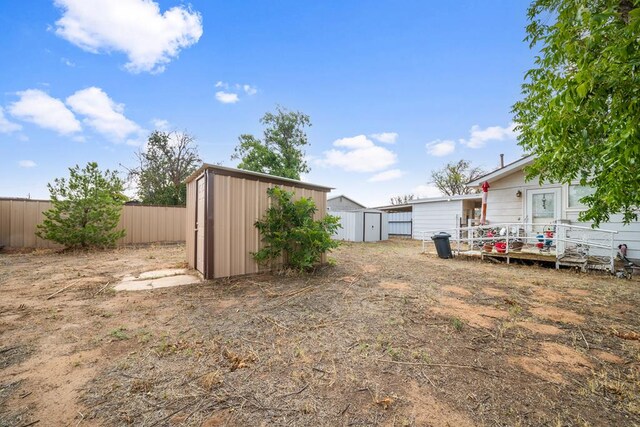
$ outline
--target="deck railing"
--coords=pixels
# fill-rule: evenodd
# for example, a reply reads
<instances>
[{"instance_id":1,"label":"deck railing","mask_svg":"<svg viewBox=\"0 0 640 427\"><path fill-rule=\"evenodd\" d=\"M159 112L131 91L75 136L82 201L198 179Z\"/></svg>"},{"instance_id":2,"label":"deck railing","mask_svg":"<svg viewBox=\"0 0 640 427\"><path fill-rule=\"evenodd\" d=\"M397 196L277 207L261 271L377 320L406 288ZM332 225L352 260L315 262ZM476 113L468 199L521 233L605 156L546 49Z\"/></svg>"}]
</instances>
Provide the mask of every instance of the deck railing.
<instances>
[{"instance_id":1,"label":"deck railing","mask_svg":"<svg viewBox=\"0 0 640 427\"><path fill-rule=\"evenodd\" d=\"M605 260L609 270L614 273L616 253L615 236L618 232L613 230L599 229L556 222L550 223L501 223L424 231L422 240L423 252L426 248L426 243L431 240L431 236L439 232L446 232L451 235L452 249L458 253L479 251L480 253L491 254L483 250L483 246L487 243L494 245L498 242L502 243L499 254L509 257L510 253L521 252L523 247L529 252L537 250L550 256L555 256L557 266L565 259L582 260L587 261L597 259Z\"/></svg>"}]
</instances>

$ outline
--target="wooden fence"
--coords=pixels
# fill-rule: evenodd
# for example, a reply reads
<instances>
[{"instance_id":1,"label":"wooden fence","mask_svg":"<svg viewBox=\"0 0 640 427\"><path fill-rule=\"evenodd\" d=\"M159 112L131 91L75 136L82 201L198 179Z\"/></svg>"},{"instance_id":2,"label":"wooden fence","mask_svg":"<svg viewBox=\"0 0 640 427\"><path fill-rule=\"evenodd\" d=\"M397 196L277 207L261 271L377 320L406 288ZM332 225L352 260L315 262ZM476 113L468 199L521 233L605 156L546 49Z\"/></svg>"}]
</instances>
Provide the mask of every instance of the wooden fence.
<instances>
[{"instance_id":1,"label":"wooden fence","mask_svg":"<svg viewBox=\"0 0 640 427\"><path fill-rule=\"evenodd\" d=\"M126 236L117 243L122 244L131 244L161 242L185 242L186 226L186 208L178 207L125 205L120 218L118 229L126 229ZM42 239L36 236L37 226L44 218L43 212L51 208L51 202L43 200L17 199L0 199L0 246L15 248L55 248L60 247L56 243Z\"/></svg>"}]
</instances>

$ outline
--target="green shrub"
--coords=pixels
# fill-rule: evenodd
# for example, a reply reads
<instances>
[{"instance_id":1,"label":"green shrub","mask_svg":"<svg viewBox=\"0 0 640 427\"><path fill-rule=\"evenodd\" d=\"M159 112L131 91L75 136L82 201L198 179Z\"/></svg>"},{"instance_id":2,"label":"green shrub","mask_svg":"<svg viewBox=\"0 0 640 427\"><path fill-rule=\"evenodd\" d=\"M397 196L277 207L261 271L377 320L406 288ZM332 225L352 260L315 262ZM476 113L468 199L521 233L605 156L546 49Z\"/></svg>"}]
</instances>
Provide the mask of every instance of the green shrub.
<instances>
[{"instance_id":1,"label":"green shrub","mask_svg":"<svg viewBox=\"0 0 640 427\"><path fill-rule=\"evenodd\" d=\"M308 198L302 198L293 202L294 193L276 187L267 190L268 195L272 202L262 220L256 221L255 226L259 231L265 246L257 252L252 254L255 260L262 264L269 264L273 265L280 260L283 266L301 271L310 269L315 265L319 263L323 254L340 244L331 238L332 234L340 227L339 218L328 215L319 220L314 220L313 216L317 210L314 201Z\"/></svg>"},{"instance_id":2,"label":"green shrub","mask_svg":"<svg viewBox=\"0 0 640 427\"><path fill-rule=\"evenodd\" d=\"M123 194L123 184L114 171L107 170L103 173L98 168L97 163L92 162L82 169L78 166L69 169L70 175L68 179L58 178L48 185L51 200L53 207L44 213L45 218L42 224L38 225L37 237L54 241L70 248L97 246L105 247L114 245L118 239L122 238L125 234L124 230L115 231L126 198Z\"/></svg>"}]
</instances>

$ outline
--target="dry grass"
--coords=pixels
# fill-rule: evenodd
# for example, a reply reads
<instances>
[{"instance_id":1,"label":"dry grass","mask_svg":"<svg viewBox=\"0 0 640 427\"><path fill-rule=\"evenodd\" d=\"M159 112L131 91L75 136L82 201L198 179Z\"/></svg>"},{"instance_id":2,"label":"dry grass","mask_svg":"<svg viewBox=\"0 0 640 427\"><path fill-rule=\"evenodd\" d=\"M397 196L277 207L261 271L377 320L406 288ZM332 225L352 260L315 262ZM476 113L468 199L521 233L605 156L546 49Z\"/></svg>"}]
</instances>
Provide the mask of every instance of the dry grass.
<instances>
[{"instance_id":1,"label":"dry grass","mask_svg":"<svg viewBox=\"0 0 640 427\"><path fill-rule=\"evenodd\" d=\"M179 265L183 256L183 247L132 248L95 254L40 253L0 256L0 367L0 425L20 425L39 420L44 425L333 425L626 425L640 423L640 341L634 339L640 330L638 282L538 268L441 259L419 253L420 244L409 241L393 241L377 244L346 244L333 254L337 266L324 268L310 276L258 276L209 282L202 285L132 293L96 292L119 275ZM47 301L45 297L79 278L81 282Z\"/></svg>"}]
</instances>

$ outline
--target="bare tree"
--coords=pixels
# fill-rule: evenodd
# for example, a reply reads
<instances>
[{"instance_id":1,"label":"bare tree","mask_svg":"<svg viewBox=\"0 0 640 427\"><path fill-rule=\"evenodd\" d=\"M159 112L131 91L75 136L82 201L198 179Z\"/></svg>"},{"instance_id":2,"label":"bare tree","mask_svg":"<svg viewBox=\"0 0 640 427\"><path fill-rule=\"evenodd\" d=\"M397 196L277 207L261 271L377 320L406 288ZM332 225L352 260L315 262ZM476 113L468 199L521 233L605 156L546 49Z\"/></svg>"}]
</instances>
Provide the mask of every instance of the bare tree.
<instances>
[{"instance_id":1,"label":"bare tree","mask_svg":"<svg viewBox=\"0 0 640 427\"><path fill-rule=\"evenodd\" d=\"M186 201L186 188L184 181L198 166L200 162L194 137L186 132L174 132L153 131L149 137L147 146L139 151L136 156L139 162L139 166L128 171L130 180L136 182L138 196L143 203L170 205L184 205Z\"/></svg>"},{"instance_id":2,"label":"bare tree","mask_svg":"<svg viewBox=\"0 0 640 427\"><path fill-rule=\"evenodd\" d=\"M405 204L412 200L414 200L415 196L414 194L406 194L404 195L400 195L391 197L390 201L392 206L393 205L400 205Z\"/></svg>"},{"instance_id":3,"label":"bare tree","mask_svg":"<svg viewBox=\"0 0 640 427\"><path fill-rule=\"evenodd\" d=\"M442 169L436 170L431 173L432 183L445 195L450 196L477 193L477 189L467 187L466 183L472 181L485 174L485 171L478 167L472 166L470 162L465 160L459 160L459 161L446 164Z\"/></svg>"}]
</instances>

